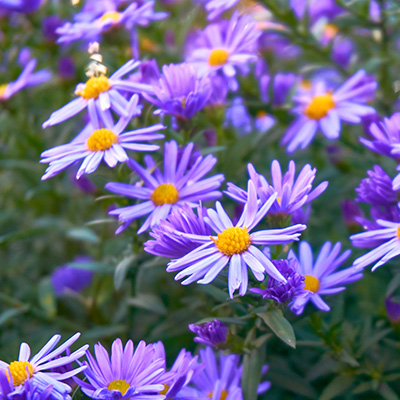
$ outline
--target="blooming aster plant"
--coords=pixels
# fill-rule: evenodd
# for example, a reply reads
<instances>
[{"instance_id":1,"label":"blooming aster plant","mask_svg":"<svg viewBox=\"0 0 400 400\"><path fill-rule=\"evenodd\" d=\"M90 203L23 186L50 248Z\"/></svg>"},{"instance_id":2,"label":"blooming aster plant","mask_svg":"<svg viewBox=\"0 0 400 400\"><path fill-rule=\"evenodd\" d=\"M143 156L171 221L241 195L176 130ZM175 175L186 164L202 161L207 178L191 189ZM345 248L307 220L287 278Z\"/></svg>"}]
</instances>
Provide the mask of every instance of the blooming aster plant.
<instances>
[{"instance_id":1,"label":"blooming aster plant","mask_svg":"<svg viewBox=\"0 0 400 400\"><path fill-rule=\"evenodd\" d=\"M375 112L374 108L365 104L368 99L372 96L377 86L376 81L368 78L365 70L360 70L346 81L341 87L334 91L328 89L325 81L318 81L309 92L303 90L293 99L299 104L293 111L300 116L291 124L283 137L281 143L287 147L287 152L294 152L299 146L303 149L308 146L320 128L326 138L333 140L340 136L340 124L341 120L351 123L359 123L362 117Z\"/></svg>"},{"instance_id":2,"label":"blooming aster plant","mask_svg":"<svg viewBox=\"0 0 400 400\"><path fill-rule=\"evenodd\" d=\"M308 242L302 241L299 246L299 257L291 250L288 255L288 259L295 258L298 263L298 272L304 276L304 291L302 295L295 297L291 305L291 310L296 314L301 314L309 300L320 310L325 311L331 310L328 304L323 300L321 296L335 294L345 290L345 285L353 282L361 278L362 274L357 271L352 267L338 270L350 255L351 251L347 250L340 255L341 247L341 243L337 243L332 247L331 242L326 242L321 249L314 264L313 256L311 247Z\"/></svg>"},{"instance_id":3,"label":"blooming aster plant","mask_svg":"<svg viewBox=\"0 0 400 400\"><path fill-rule=\"evenodd\" d=\"M300 233L307 227L300 224L281 229L265 230L249 233L262 219L266 215L276 198L277 194L272 195L262 207L258 209L256 190L252 181L248 182L248 199L238 223L234 226L231 220L219 202L216 203L216 210L209 209L205 221L218 236L206 236L191 234L181 234L201 244L201 245L180 259L172 260L168 265L167 272L181 271L176 275L175 280L187 277L182 283L186 285L196 281L200 284L207 284L213 281L220 272L229 264L228 285L230 298L238 289L241 296L246 294L248 286L248 277L247 266L249 267L257 280L262 281L266 272L280 282L286 282L286 280L264 253L259 250L255 245L266 245L285 244L299 239Z\"/></svg>"},{"instance_id":4,"label":"blooming aster plant","mask_svg":"<svg viewBox=\"0 0 400 400\"><path fill-rule=\"evenodd\" d=\"M140 342L135 350L133 342L129 339L124 348L120 339L116 339L111 346L111 358L107 351L100 343L94 346L95 354L94 358L88 350L86 354L88 361L83 363L88 367L83 371L88 381L86 382L77 379L84 393L91 398L100 400L111 399L113 400L133 398L139 400L151 399L162 400L165 396L158 393L164 389L161 378L165 372L163 358L155 358L155 349L153 345L148 345L143 341Z\"/></svg>"},{"instance_id":5,"label":"blooming aster plant","mask_svg":"<svg viewBox=\"0 0 400 400\"><path fill-rule=\"evenodd\" d=\"M178 152L178 146L175 141L165 142L164 153L164 173L159 170L151 157L147 157L148 167L155 170L151 173L134 160L130 159L127 164L143 181L144 185L133 185L114 182L108 183L105 187L112 192L128 196L135 199L146 200L139 204L110 211L110 215L116 215L122 224L115 233L119 233L127 227L132 221L145 215L150 214L138 231L139 234L154 226L156 226L174 210L186 204L193 208L201 201L214 200L222 195L218 190L224 178L223 174L219 174L206 179L202 179L213 167L217 161L215 157L209 155L204 158L200 155L192 159L193 142L184 148L180 156Z\"/></svg>"},{"instance_id":6,"label":"blooming aster plant","mask_svg":"<svg viewBox=\"0 0 400 400\"><path fill-rule=\"evenodd\" d=\"M71 399L68 394L72 390L70 386L62 382L63 381L74 376L80 372L86 370L85 365L65 373L58 373L48 370L75 362L84 355L88 345L83 346L71 354L67 356L56 358L71 346L79 337L81 333L77 333L69 339L55 350L53 350L62 336L54 335L48 342L35 356L31 357L31 351L29 346L26 342L21 344L18 360L14 361L9 364L0 360L0 369L5 372L9 380L14 386L11 396L21 395L24 391L26 382L30 381L34 386L38 388L38 393L46 390L50 384L52 387L52 398L59 400Z\"/></svg>"}]
</instances>

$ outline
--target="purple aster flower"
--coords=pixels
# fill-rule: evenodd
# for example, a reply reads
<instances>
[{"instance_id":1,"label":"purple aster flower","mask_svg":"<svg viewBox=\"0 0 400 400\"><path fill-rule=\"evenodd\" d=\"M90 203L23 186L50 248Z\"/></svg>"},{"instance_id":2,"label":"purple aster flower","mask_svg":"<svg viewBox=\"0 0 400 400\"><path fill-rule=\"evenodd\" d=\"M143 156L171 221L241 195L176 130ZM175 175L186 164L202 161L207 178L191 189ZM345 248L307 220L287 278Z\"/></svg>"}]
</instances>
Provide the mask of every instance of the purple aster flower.
<instances>
[{"instance_id":1,"label":"purple aster flower","mask_svg":"<svg viewBox=\"0 0 400 400\"><path fill-rule=\"evenodd\" d=\"M347 226L351 227L355 225L358 225L358 221L357 218L359 217L363 217L363 213L360 207L354 201L349 199L345 199L341 204L341 207L344 221Z\"/></svg>"},{"instance_id":2,"label":"purple aster flower","mask_svg":"<svg viewBox=\"0 0 400 400\"><path fill-rule=\"evenodd\" d=\"M235 12L229 21L225 20L214 24L208 25L198 36L192 44L192 50L188 56L186 61L194 64L198 67L200 75L208 75L213 74L219 71L229 79L234 77L236 73L235 68L242 68L257 60L257 41L261 33L257 28L254 20L248 16L239 16L239 12Z\"/></svg>"},{"instance_id":3,"label":"purple aster flower","mask_svg":"<svg viewBox=\"0 0 400 400\"><path fill-rule=\"evenodd\" d=\"M184 63L175 65L177 64L164 65L162 69L162 75L156 84L152 84L155 96L145 95L146 100L160 108L155 113L170 114L185 119L190 119L205 106L211 94L211 83L209 77L197 78L195 69L189 64Z\"/></svg>"},{"instance_id":4,"label":"purple aster flower","mask_svg":"<svg viewBox=\"0 0 400 400\"><path fill-rule=\"evenodd\" d=\"M271 100L273 105L278 106L282 106L286 102L288 95L290 91L293 87L297 78L295 74L291 73L277 73L272 80L272 90L273 96ZM271 78L268 74L264 74L259 77L261 98L265 103L270 101L269 95L271 82Z\"/></svg>"},{"instance_id":5,"label":"purple aster flower","mask_svg":"<svg viewBox=\"0 0 400 400\"><path fill-rule=\"evenodd\" d=\"M38 10L42 4L42 0L0 0L0 12L4 10L7 11L13 12L30 13L34 12Z\"/></svg>"},{"instance_id":6,"label":"purple aster flower","mask_svg":"<svg viewBox=\"0 0 400 400\"><path fill-rule=\"evenodd\" d=\"M296 259L293 258L289 260L272 260L272 262L285 279L288 282L283 283L272 278L269 278L267 284L267 289L254 288L249 291L260 294L265 299L272 299L281 304L288 302L303 293L304 282L305 278L298 272L299 268Z\"/></svg>"},{"instance_id":7,"label":"purple aster flower","mask_svg":"<svg viewBox=\"0 0 400 400\"><path fill-rule=\"evenodd\" d=\"M207 18L209 21L213 20L217 18L226 11L234 7L241 0L202 0L198 1L201 2L208 13Z\"/></svg>"},{"instance_id":8,"label":"purple aster flower","mask_svg":"<svg viewBox=\"0 0 400 400\"><path fill-rule=\"evenodd\" d=\"M102 160L111 168L115 167L118 162L126 162L129 158L125 150L138 151L154 151L159 149L159 145L138 143L139 142L163 139L164 135L156 132L165 128L163 125L159 124L122 133L130 121L133 116L137 115L138 105L138 95L133 95L128 105L128 117L121 117L115 125L111 117L103 118L105 120L104 127L98 119L91 120L81 133L73 141L68 144L57 146L42 153L40 163L50 163L41 179L44 180L52 177L76 162L83 159L83 161L76 175L77 180L84 174L89 174L94 172L98 167Z\"/></svg>"},{"instance_id":9,"label":"purple aster flower","mask_svg":"<svg viewBox=\"0 0 400 400\"><path fill-rule=\"evenodd\" d=\"M176 275L175 280L187 277L182 283L186 285L196 281L200 284L207 284L213 281L220 272L229 264L228 283L230 297L233 298L233 293L238 289L241 296L246 295L248 284L248 266L257 280L262 281L265 273L282 282L286 282L286 280L268 258L254 245L266 245L285 244L297 240L301 233L307 227L303 225L296 225L281 229L265 230L249 233L259 223L269 210L276 198L277 194L272 195L264 205L259 209L257 199L256 189L252 181L248 183L248 199L241 216L235 227L219 202L216 203L216 210L209 209L205 221L218 236L186 234L181 234L201 244L200 246L183 257L172 261L168 265L167 272L181 271Z\"/></svg>"},{"instance_id":10,"label":"purple aster flower","mask_svg":"<svg viewBox=\"0 0 400 400\"><path fill-rule=\"evenodd\" d=\"M135 62L134 60L130 60L121 67L108 78L104 75L94 76L88 79L86 83L81 83L77 85L75 92L78 97L58 110L52 113L50 117L42 126L44 128L58 124L76 115L87 107L92 120L96 118L96 112L103 118L104 114L110 109L116 112L119 116L128 117L128 112L129 108L128 101L123 94L124 92L133 93L153 93L152 86L121 79L123 76L129 73L140 65L140 62Z\"/></svg>"},{"instance_id":11,"label":"purple aster flower","mask_svg":"<svg viewBox=\"0 0 400 400\"><path fill-rule=\"evenodd\" d=\"M166 220L161 220L159 225L154 227L149 234L155 239L145 242L144 247L145 251L156 256L161 256L169 258L179 258L198 247L200 244L192 241L179 234L179 232L190 233L198 235L211 235L211 228L204 222L204 215L207 211L201 206L197 206L197 216L194 212L191 207L185 204L179 208L173 209Z\"/></svg>"},{"instance_id":12,"label":"purple aster flower","mask_svg":"<svg viewBox=\"0 0 400 400\"><path fill-rule=\"evenodd\" d=\"M270 129L275 125L275 119L264 111L262 110L257 113L254 124L258 132L264 133L268 131Z\"/></svg>"},{"instance_id":13,"label":"purple aster flower","mask_svg":"<svg viewBox=\"0 0 400 400\"><path fill-rule=\"evenodd\" d=\"M238 97L233 100L232 105L226 109L226 119L224 123L225 126L232 127L242 136L250 133L252 129L251 122L251 118L246 107L243 103L243 98Z\"/></svg>"},{"instance_id":14,"label":"purple aster flower","mask_svg":"<svg viewBox=\"0 0 400 400\"><path fill-rule=\"evenodd\" d=\"M54 270L51 276L52 285L55 293L58 297L64 295L70 291L80 292L81 291L90 285L93 277L93 272L88 270L72 267L66 265L57 268ZM91 261L90 257L76 257L75 262L82 262Z\"/></svg>"},{"instance_id":15,"label":"purple aster flower","mask_svg":"<svg viewBox=\"0 0 400 400\"><path fill-rule=\"evenodd\" d=\"M23 391L17 395L13 394L14 388L13 382L9 381L8 376L6 370L0 370L0 400L8 400L11 398L17 400L45 400L53 398L53 386L49 385L41 389L39 386L35 386L32 380L26 380L23 386ZM56 398L58 397L56 394Z\"/></svg>"},{"instance_id":16,"label":"purple aster flower","mask_svg":"<svg viewBox=\"0 0 400 400\"><path fill-rule=\"evenodd\" d=\"M191 324L188 326L190 330L197 335L194 339L195 342L204 344L209 346L218 347L226 343L227 338L228 330L225 324L216 318L214 321L210 321L199 325Z\"/></svg>"},{"instance_id":17,"label":"purple aster flower","mask_svg":"<svg viewBox=\"0 0 400 400\"><path fill-rule=\"evenodd\" d=\"M344 68L348 67L352 58L355 53L354 44L352 40L348 38L342 37L336 37L333 42L332 51L332 59L339 65Z\"/></svg>"},{"instance_id":18,"label":"purple aster flower","mask_svg":"<svg viewBox=\"0 0 400 400\"><path fill-rule=\"evenodd\" d=\"M56 373L48 371L53 368L68 364L77 360L84 355L88 345L83 346L68 356L56 358L72 345L79 337L81 333L77 333L63 344L53 351L62 336L54 335L48 342L35 356L31 357L31 351L28 343L21 343L18 360L8 364L0 360L0 370L4 370L13 387L11 397L20 395L24 392L26 383L31 382L32 386L37 388L38 393L45 392L50 384L53 388L51 394L54 399L59 400L72 399L68 394L72 391L70 386L61 382L83 371L86 367L82 366L67 373Z\"/></svg>"},{"instance_id":19,"label":"purple aster flower","mask_svg":"<svg viewBox=\"0 0 400 400\"><path fill-rule=\"evenodd\" d=\"M142 180L144 185L140 184L132 185L113 182L109 183L104 187L113 192L144 201L136 205L121 208L111 211L110 215L117 215L122 225L116 230L117 234L124 230L132 221L145 215L150 214L138 231L139 234L157 225L168 216L171 212L186 204L192 208L196 207L199 201L206 201L216 199L222 195L218 190L224 178L223 174L219 174L206 179L202 179L213 167L217 161L211 154L204 158L200 155L192 160L193 142L186 146L179 157L178 146L175 141L165 143L164 151L164 173L157 168L155 162L151 157L147 157L148 168L155 170L151 173L131 158L127 164ZM192 166L188 164L193 161Z\"/></svg>"},{"instance_id":20,"label":"purple aster flower","mask_svg":"<svg viewBox=\"0 0 400 400\"><path fill-rule=\"evenodd\" d=\"M7 100L15 94L21 90L27 87L34 86L41 84L51 79L51 73L46 69L34 72L37 62L35 59L31 59L26 65L19 77L14 81L4 84L0 84L0 102Z\"/></svg>"},{"instance_id":21,"label":"purple aster flower","mask_svg":"<svg viewBox=\"0 0 400 400\"><path fill-rule=\"evenodd\" d=\"M303 294L295 298L291 305L291 311L298 315L302 313L307 303L310 301L320 310L329 312L330 308L320 296L335 294L345 290L345 285L353 282L361 278L362 274L357 271L352 267L338 270L350 255L351 251L347 250L340 255L341 247L341 243L337 243L332 247L331 242L326 242L322 247L314 264L313 257L312 250L308 242L302 241L299 246L299 257L298 259L292 249L289 253L288 259L295 258L298 262L298 272L302 274L305 278L304 282L305 284Z\"/></svg>"},{"instance_id":22,"label":"purple aster flower","mask_svg":"<svg viewBox=\"0 0 400 400\"><path fill-rule=\"evenodd\" d=\"M155 358L156 351L154 345L148 345L142 340L134 351L134 343L130 339L126 344L124 348L120 339L116 339L111 346L111 358L106 349L99 343L94 346L95 354L94 358L89 351L86 352L87 360L83 362L87 367L84 372L87 381L76 380L80 385L82 390L88 397L101 400L110 399L114 400L131 398L141 400L148 399L163 400L165 396L158 393L164 389L162 382L162 377L166 371L163 366L165 362L163 358Z\"/></svg>"},{"instance_id":23,"label":"purple aster flower","mask_svg":"<svg viewBox=\"0 0 400 400\"><path fill-rule=\"evenodd\" d=\"M227 80L224 76L218 75L214 75L210 77L212 89L210 97L208 101L208 106L225 106L228 93L229 89L229 84Z\"/></svg>"},{"instance_id":24,"label":"purple aster flower","mask_svg":"<svg viewBox=\"0 0 400 400\"><path fill-rule=\"evenodd\" d=\"M353 264L358 270L362 269L378 260L372 268L372 272L381 266L400 254L400 223L378 219L375 221L378 226L377 228L350 236L352 243L355 247L367 248L368 247L375 247L375 248L355 260Z\"/></svg>"},{"instance_id":25,"label":"purple aster flower","mask_svg":"<svg viewBox=\"0 0 400 400\"><path fill-rule=\"evenodd\" d=\"M61 79L66 80L71 80L75 78L76 74L76 70L74 62L72 58L70 57L62 57L59 59L58 66L58 72L60 76Z\"/></svg>"},{"instance_id":26,"label":"purple aster flower","mask_svg":"<svg viewBox=\"0 0 400 400\"><path fill-rule=\"evenodd\" d=\"M345 10L336 4L335 0L290 0L290 5L294 12L298 18L303 18L306 12L307 13L312 25L321 18L326 18L332 21L338 15L344 12Z\"/></svg>"},{"instance_id":27,"label":"purple aster flower","mask_svg":"<svg viewBox=\"0 0 400 400\"><path fill-rule=\"evenodd\" d=\"M315 84L310 91L302 91L294 98L298 105L293 111L300 116L290 125L281 142L283 145L287 146L287 151L292 152L299 147L303 149L308 146L319 129L328 139L333 140L338 138L340 134L340 122L341 120L351 123L360 123L361 117L376 112L373 108L364 104L373 93L377 86L376 81L368 78L365 71L360 70L350 78L339 88L333 92L327 89L325 82L320 81Z\"/></svg>"},{"instance_id":28,"label":"purple aster flower","mask_svg":"<svg viewBox=\"0 0 400 400\"><path fill-rule=\"evenodd\" d=\"M84 9L82 13L78 13L75 17L75 23L67 23L56 30L59 36L58 43L68 43L79 40L84 40L89 41L98 40L100 35L112 28L119 26L124 26L130 32L134 29L135 25L146 26L152 21L165 18L168 14L163 12L154 12L154 1L141 1L135 0L124 10L119 12L118 5L114 1L104 2L98 2L102 5Z\"/></svg>"},{"instance_id":29,"label":"purple aster flower","mask_svg":"<svg viewBox=\"0 0 400 400\"><path fill-rule=\"evenodd\" d=\"M288 170L283 177L280 165L277 160L273 160L271 167L272 186L270 185L265 177L257 173L253 165L248 163L248 174L257 191L257 195L260 201L260 207L272 197L277 192L277 196L269 211L270 214L283 214L288 215L299 209L304 205L309 203L321 194L328 187L328 182L324 181L312 190L312 186L316 173L316 168L312 169L310 165L306 163L295 180L296 169L295 162L290 160ZM227 183L228 189L226 194L235 200L241 203L245 203L248 198L248 193L232 183Z\"/></svg>"},{"instance_id":30,"label":"purple aster flower","mask_svg":"<svg viewBox=\"0 0 400 400\"><path fill-rule=\"evenodd\" d=\"M392 323L396 324L400 323L400 303L396 302L392 300L393 296L391 295L385 299L385 306L387 315L389 319Z\"/></svg>"},{"instance_id":31,"label":"purple aster flower","mask_svg":"<svg viewBox=\"0 0 400 400\"><path fill-rule=\"evenodd\" d=\"M42 31L45 38L51 42L56 42L58 35L56 34L56 30L62 25L63 25L65 21L60 18L59 16L55 15L51 15L44 18L43 17L42 24Z\"/></svg>"}]
</instances>

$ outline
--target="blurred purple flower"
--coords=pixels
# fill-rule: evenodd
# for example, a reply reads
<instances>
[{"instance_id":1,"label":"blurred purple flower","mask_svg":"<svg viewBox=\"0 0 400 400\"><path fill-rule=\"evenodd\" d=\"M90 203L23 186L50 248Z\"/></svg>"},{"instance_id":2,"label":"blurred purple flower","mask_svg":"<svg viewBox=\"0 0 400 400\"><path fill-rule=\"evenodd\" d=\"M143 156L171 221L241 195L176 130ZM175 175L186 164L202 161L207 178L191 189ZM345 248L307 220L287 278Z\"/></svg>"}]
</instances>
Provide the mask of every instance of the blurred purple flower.
<instances>
[{"instance_id":1,"label":"blurred purple flower","mask_svg":"<svg viewBox=\"0 0 400 400\"><path fill-rule=\"evenodd\" d=\"M388 317L391 322L396 324L400 323L400 303L392 300L393 296L391 295L385 299L385 303L386 311Z\"/></svg>"},{"instance_id":2,"label":"blurred purple flower","mask_svg":"<svg viewBox=\"0 0 400 400\"><path fill-rule=\"evenodd\" d=\"M76 76L76 70L74 62L72 58L70 57L62 57L59 59L58 66L58 72L61 79L66 80L71 80L75 78Z\"/></svg>"},{"instance_id":3,"label":"blurred purple flower","mask_svg":"<svg viewBox=\"0 0 400 400\"><path fill-rule=\"evenodd\" d=\"M42 4L42 0L0 0L0 12L4 10L9 12L32 13L36 11L40 8Z\"/></svg>"},{"instance_id":4,"label":"blurred purple flower","mask_svg":"<svg viewBox=\"0 0 400 400\"><path fill-rule=\"evenodd\" d=\"M341 207L344 221L347 226L351 226L356 225L358 224L357 217L363 217L363 213L360 207L354 201L349 199L345 199L341 204Z\"/></svg>"},{"instance_id":5,"label":"blurred purple flower","mask_svg":"<svg viewBox=\"0 0 400 400\"><path fill-rule=\"evenodd\" d=\"M57 29L65 23L65 21L60 18L60 17L56 15L52 15L44 18L43 17L42 24L42 32L46 39L51 42L56 42L58 35L56 32Z\"/></svg>"},{"instance_id":6,"label":"blurred purple flower","mask_svg":"<svg viewBox=\"0 0 400 400\"><path fill-rule=\"evenodd\" d=\"M214 321L210 321L199 325L191 324L188 326L190 330L197 335L194 339L195 342L204 344L209 346L218 347L226 342L227 338L228 330L225 324L216 318Z\"/></svg>"}]
</instances>

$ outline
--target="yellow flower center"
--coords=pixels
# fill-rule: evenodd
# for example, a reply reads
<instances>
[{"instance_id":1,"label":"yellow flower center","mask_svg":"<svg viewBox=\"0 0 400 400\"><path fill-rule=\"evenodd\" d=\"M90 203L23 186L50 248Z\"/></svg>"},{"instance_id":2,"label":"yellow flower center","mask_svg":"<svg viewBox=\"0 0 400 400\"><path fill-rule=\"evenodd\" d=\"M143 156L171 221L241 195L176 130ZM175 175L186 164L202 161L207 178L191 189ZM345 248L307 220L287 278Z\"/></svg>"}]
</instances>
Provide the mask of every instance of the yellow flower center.
<instances>
[{"instance_id":1,"label":"yellow flower center","mask_svg":"<svg viewBox=\"0 0 400 400\"><path fill-rule=\"evenodd\" d=\"M10 381L10 377L9 374L11 374L12 380L15 387L20 385L24 383L27 379L32 377L34 370L33 366L27 361L15 361L11 362L6 372L8 380Z\"/></svg>"},{"instance_id":2,"label":"yellow flower center","mask_svg":"<svg viewBox=\"0 0 400 400\"><path fill-rule=\"evenodd\" d=\"M302 80L300 83L300 87L305 90L310 90L312 88L312 84L311 81L307 80Z\"/></svg>"},{"instance_id":3,"label":"yellow flower center","mask_svg":"<svg viewBox=\"0 0 400 400\"><path fill-rule=\"evenodd\" d=\"M169 385L164 384L164 388L163 390L159 392L159 394L164 395L166 395L169 389Z\"/></svg>"},{"instance_id":4,"label":"yellow flower center","mask_svg":"<svg viewBox=\"0 0 400 400\"><path fill-rule=\"evenodd\" d=\"M261 110L257 112L256 117L257 119L261 119L266 117L268 115L266 111L265 110Z\"/></svg>"},{"instance_id":5,"label":"yellow flower center","mask_svg":"<svg viewBox=\"0 0 400 400\"><path fill-rule=\"evenodd\" d=\"M225 390L223 390L221 391L220 400L226 400L227 396L228 396L228 392ZM213 395L213 392L210 392L207 397L211 399L212 399Z\"/></svg>"},{"instance_id":6,"label":"yellow flower center","mask_svg":"<svg viewBox=\"0 0 400 400\"><path fill-rule=\"evenodd\" d=\"M156 188L153 192L151 196L151 200L152 200L154 205L159 206L165 204L175 204L179 199L179 193L175 186L172 184L162 184Z\"/></svg>"},{"instance_id":7,"label":"yellow flower center","mask_svg":"<svg viewBox=\"0 0 400 400\"><path fill-rule=\"evenodd\" d=\"M220 252L228 256L232 256L234 254L240 254L246 251L249 247L251 243L251 239L246 227L243 228L239 227L231 227L226 229L222 232L218 234L217 240L210 237L217 247Z\"/></svg>"},{"instance_id":8,"label":"yellow flower center","mask_svg":"<svg viewBox=\"0 0 400 400\"><path fill-rule=\"evenodd\" d=\"M0 99L2 99L5 97L4 94L5 96L5 92L8 86L8 84L1 84L0 87Z\"/></svg>"},{"instance_id":9,"label":"yellow flower center","mask_svg":"<svg viewBox=\"0 0 400 400\"><path fill-rule=\"evenodd\" d=\"M333 24L326 24L323 30L325 36L329 39L331 39L335 37L339 30L337 26Z\"/></svg>"},{"instance_id":10,"label":"yellow flower center","mask_svg":"<svg viewBox=\"0 0 400 400\"><path fill-rule=\"evenodd\" d=\"M319 280L315 277L310 275L305 275L305 279L304 281L305 285L304 289L308 290L314 293L318 292L319 288L320 288L320 284Z\"/></svg>"},{"instance_id":11,"label":"yellow flower center","mask_svg":"<svg viewBox=\"0 0 400 400\"><path fill-rule=\"evenodd\" d=\"M227 50L223 49L215 49L213 50L212 50L209 56L208 62L210 66L221 66L225 64L228 60L230 54Z\"/></svg>"},{"instance_id":12,"label":"yellow flower center","mask_svg":"<svg viewBox=\"0 0 400 400\"><path fill-rule=\"evenodd\" d=\"M82 90L76 90L76 94L82 97L87 100L92 99L92 98L97 99L100 94L107 91L111 88L111 84L108 78L103 75L99 75L101 76L96 76L92 77L87 81Z\"/></svg>"},{"instance_id":13,"label":"yellow flower center","mask_svg":"<svg viewBox=\"0 0 400 400\"><path fill-rule=\"evenodd\" d=\"M400 240L400 224L397 229L396 237L397 236Z\"/></svg>"},{"instance_id":14,"label":"yellow flower center","mask_svg":"<svg viewBox=\"0 0 400 400\"><path fill-rule=\"evenodd\" d=\"M309 118L315 120L319 120L327 116L328 112L336 106L335 102L331 93L327 93L322 95L318 95L314 96L309 104L303 113Z\"/></svg>"},{"instance_id":15,"label":"yellow flower center","mask_svg":"<svg viewBox=\"0 0 400 400\"><path fill-rule=\"evenodd\" d=\"M115 11L116 12L108 12L102 15L102 16L100 19L101 22L105 22L105 21L110 19L114 22L112 23L118 23L121 17L121 15L119 12Z\"/></svg>"},{"instance_id":16,"label":"yellow flower center","mask_svg":"<svg viewBox=\"0 0 400 400\"><path fill-rule=\"evenodd\" d=\"M114 144L118 142L118 136L112 131L108 129L103 128L94 131L87 140L86 145L88 150L96 152L97 151L104 151L110 148Z\"/></svg>"},{"instance_id":17,"label":"yellow flower center","mask_svg":"<svg viewBox=\"0 0 400 400\"><path fill-rule=\"evenodd\" d=\"M115 390L119 391L122 395L125 395L130 386L125 380L113 380L115 381L110 382L108 386L106 387L110 390Z\"/></svg>"}]
</instances>

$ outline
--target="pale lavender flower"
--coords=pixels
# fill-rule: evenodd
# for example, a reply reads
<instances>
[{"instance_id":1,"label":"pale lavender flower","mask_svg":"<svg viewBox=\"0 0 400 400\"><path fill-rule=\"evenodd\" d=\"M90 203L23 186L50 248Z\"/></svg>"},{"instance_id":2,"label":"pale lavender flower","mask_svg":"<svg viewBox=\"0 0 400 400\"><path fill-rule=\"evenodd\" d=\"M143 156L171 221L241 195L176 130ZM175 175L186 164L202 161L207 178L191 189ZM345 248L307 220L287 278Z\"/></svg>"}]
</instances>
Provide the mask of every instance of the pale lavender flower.
<instances>
[{"instance_id":1,"label":"pale lavender flower","mask_svg":"<svg viewBox=\"0 0 400 400\"><path fill-rule=\"evenodd\" d=\"M200 0L207 12L208 12L207 19L211 21L217 18L226 11L230 10L232 8L237 4L238 4L240 0Z\"/></svg>"},{"instance_id":2,"label":"pale lavender flower","mask_svg":"<svg viewBox=\"0 0 400 400\"><path fill-rule=\"evenodd\" d=\"M204 158L200 155L193 159L192 153L194 145L191 143L185 147L180 156L178 152L178 146L175 140L165 143L164 152L164 172L156 167L156 163L150 156L146 157L147 167L153 170L152 174L131 158L127 164L145 183L133 185L114 182L108 183L105 187L110 191L143 201L140 204L119 208L110 212L111 215L116 215L122 224L115 233L120 233L134 220L146 215L150 214L138 231L139 234L157 225L173 211L186 204L193 208L197 206L199 201L206 201L215 199L220 197L222 193L217 190L224 179L224 175L220 174L207 178L202 179L214 166L217 161L211 154Z\"/></svg>"},{"instance_id":3,"label":"pale lavender flower","mask_svg":"<svg viewBox=\"0 0 400 400\"><path fill-rule=\"evenodd\" d=\"M341 129L340 126L341 120L351 123L359 123L362 117L376 112L372 107L365 104L374 92L377 86L377 81L369 79L365 71L360 70L351 77L340 87L334 91L328 90L325 81L319 81L308 91L301 91L294 99L299 105L292 110L300 116L291 124L283 137L281 143L286 146L288 152L294 152L299 146L303 149L308 146L313 139L319 128L327 139L333 140L339 138Z\"/></svg>"},{"instance_id":4,"label":"pale lavender flower","mask_svg":"<svg viewBox=\"0 0 400 400\"><path fill-rule=\"evenodd\" d=\"M49 119L43 123L42 127L45 128L61 123L76 115L87 108L91 119L97 119L97 114L104 120L107 116L106 114L111 110L122 117L128 117L130 108L128 104L129 102L124 95L126 92L131 93L153 93L151 85L144 84L122 79L122 77L131 72L141 64L131 59L109 77L104 75L94 76L88 79L86 83L81 83L77 85L75 93L78 97L67 104L60 109L52 113Z\"/></svg>"},{"instance_id":5,"label":"pale lavender flower","mask_svg":"<svg viewBox=\"0 0 400 400\"><path fill-rule=\"evenodd\" d=\"M291 310L296 314L301 314L309 300L320 310L325 311L331 310L328 304L323 300L321 296L335 294L345 290L345 285L353 282L361 278L362 274L357 271L352 267L339 270L340 266L344 263L352 251L347 250L340 255L341 245L338 241L332 248L331 242L326 242L321 249L315 262L313 260L313 256L311 247L307 241L301 241L299 248L299 255L298 259L292 249L289 253L288 259L295 258L298 263L298 272L305 277L304 284L305 284L303 293L294 299L291 305Z\"/></svg>"},{"instance_id":6,"label":"pale lavender flower","mask_svg":"<svg viewBox=\"0 0 400 400\"><path fill-rule=\"evenodd\" d=\"M263 230L250 233L268 212L276 198L277 194L272 195L264 205L259 209L257 201L256 189L252 181L248 182L248 199L241 216L235 227L219 202L216 203L216 210L209 209L205 221L217 235L210 236L181 233L185 237L202 244L200 246L183 257L172 261L168 265L167 272L174 272L181 271L176 275L175 280L186 278L181 284L186 285L196 281L200 284L208 284L213 281L222 270L229 264L228 285L230 298L238 289L241 296L246 294L248 286L248 266L257 280L263 281L265 272L282 283L287 281L268 258L255 245L266 245L285 244L297 240L306 226L300 224L281 229Z\"/></svg>"},{"instance_id":7,"label":"pale lavender flower","mask_svg":"<svg viewBox=\"0 0 400 400\"><path fill-rule=\"evenodd\" d=\"M199 325L191 324L188 326L190 330L197 335L194 339L195 342L204 344L209 346L218 347L226 342L227 338L228 330L225 324L216 318L214 321L210 321Z\"/></svg>"}]
</instances>

